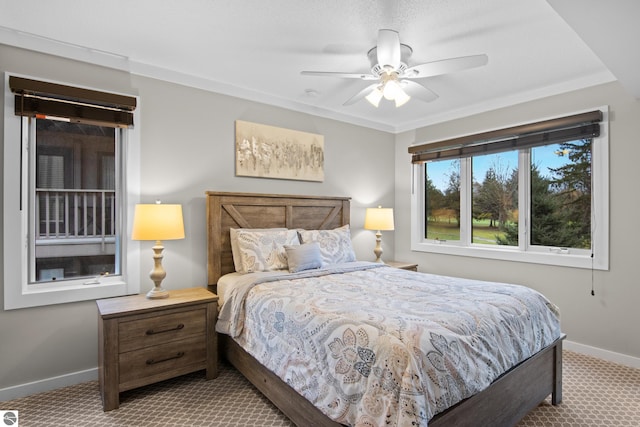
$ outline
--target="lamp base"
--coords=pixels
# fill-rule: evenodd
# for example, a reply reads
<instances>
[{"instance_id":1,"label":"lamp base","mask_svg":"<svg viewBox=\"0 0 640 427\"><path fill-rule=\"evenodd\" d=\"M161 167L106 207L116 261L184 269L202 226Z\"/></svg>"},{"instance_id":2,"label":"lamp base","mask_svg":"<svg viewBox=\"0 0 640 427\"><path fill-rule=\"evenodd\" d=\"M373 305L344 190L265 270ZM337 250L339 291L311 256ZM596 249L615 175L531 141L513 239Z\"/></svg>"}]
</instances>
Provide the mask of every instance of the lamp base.
<instances>
[{"instance_id":1,"label":"lamp base","mask_svg":"<svg viewBox=\"0 0 640 427\"><path fill-rule=\"evenodd\" d=\"M166 273L162 265L162 261L163 257L162 253L164 248L161 241L158 240L153 247L154 255L154 266L149 275L155 286L145 295L149 299L160 299L169 297L169 292L161 287L162 280L166 277Z\"/></svg>"},{"instance_id":2,"label":"lamp base","mask_svg":"<svg viewBox=\"0 0 640 427\"><path fill-rule=\"evenodd\" d=\"M376 236L376 246L374 250L374 254L376 255L376 259L375 262L378 263L384 263L381 257L383 252L381 245L381 236L382 236L380 231L377 231Z\"/></svg>"},{"instance_id":3,"label":"lamp base","mask_svg":"<svg viewBox=\"0 0 640 427\"><path fill-rule=\"evenodd\" d=\"M146 295L146 298L151 299L159 299L168 298L169 296L169 291L164 289L160 287L155 287L149 291Z\"/></svg>"}]
</instances>

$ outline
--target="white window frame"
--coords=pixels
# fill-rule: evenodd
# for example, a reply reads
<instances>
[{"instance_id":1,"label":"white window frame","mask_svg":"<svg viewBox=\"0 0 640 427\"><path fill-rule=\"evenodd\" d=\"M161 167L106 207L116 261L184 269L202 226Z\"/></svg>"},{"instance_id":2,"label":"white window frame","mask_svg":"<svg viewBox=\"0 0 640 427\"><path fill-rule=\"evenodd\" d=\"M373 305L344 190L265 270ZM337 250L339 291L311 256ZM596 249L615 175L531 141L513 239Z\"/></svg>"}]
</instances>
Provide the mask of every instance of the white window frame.
<instances>
[{"instance_id":1,"label":"white window frame","mask_svg":"<svg viewBox=\"0 0 640 427\"><path fill-rule=\"evenodd\" d=\"M7 310L90 300L139 293L139 263L135 257L139 252L139 243L131 241L127 232L134 206L139 199L139 166L140 161L139 144L139 131L134 127L124 132L123 151L125 176L123 188L125 204L120 207L122 220L121 233L122 256L121 261L121 275L102 278L97 283L86 278L66 280L61 280L52 285L28 284L28 242L29 192L21 174L28 174L29 160L26 139L29 133L23 129L22 137L26 140L21 141L22 118L14 113L14 96L9 87L9 75L44 80L38 77L24 76L11 73L4 73L4 124L3 201L3 267L4 309ZM139 108L134 111L134 122L139 123ZM65 82L51 82L56 83L70 85ZM22 211L19 207L22 199Z\"/></svg>"},{"instance_id":2,"label":"white window frame","mask_svg":"<svg viewBox=\"0 0 640 427\"><path fill-rule=\"evenodd\" d=\"M425 238L424 220L425 216L425 164L412 164L411 229L411 249L415 251L501 260L600 270L609 270L609 134L608 130L609 116L608 106L598 108L603 114L603 119L600 125L600 136L592 138L592 197L591 222L592 250L584 250L569 248L534 246L528 245L526 236L530 214L529 175L524 165L529 165L529 150L520 150L519 155L519 209L527 216L519 222L519 247L477 244L471 243L470 217L471 213L471 193L470 189L471 159L467 158L460 158L461 200L460 241L441 241ZM590 111L584 110L575 113Z\"/></svg>"}]
</instances>

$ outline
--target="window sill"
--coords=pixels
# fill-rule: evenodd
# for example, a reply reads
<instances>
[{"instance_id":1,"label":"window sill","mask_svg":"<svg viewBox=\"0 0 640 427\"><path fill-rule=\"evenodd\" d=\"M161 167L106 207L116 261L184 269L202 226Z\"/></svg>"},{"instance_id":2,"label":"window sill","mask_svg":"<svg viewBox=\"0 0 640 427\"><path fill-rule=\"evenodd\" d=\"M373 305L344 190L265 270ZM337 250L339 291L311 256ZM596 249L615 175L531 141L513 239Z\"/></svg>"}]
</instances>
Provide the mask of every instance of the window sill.
<instances>
[{"instance_id":1,"label":"window sill","mask_svg":"<svg viewBox=\"0 0 640 427\"><path fill-rule=\"evenodd\" d=\"M505 261L509 261L540 264L565 267L600 270L608 270L608 258L600 259L597 256L591 257L590 254L565 252L557 249L544 252L542 250L525 252L514 248L482 246L465 247L446 243L414 242L411 247L412 251L435 253L450 255L472 257Z\"/></svg>"},{"instance_id":2,"label":"window sill","mask_svg":"<svg viewBox=\"0 0 640 427\"><path fill-rule=\"evenodd\" d=\"M97 284L89 284L85 285L80 282L77 284L62 284L54 287L47 285L31 285L22 290L17 286L14 293L9 289L5 289L5 296L4 309L8 310L74 302L87 301L130 294L138 292L138 288L134 289L120 278L119 279Z\"/></svg>"}]
</instances>

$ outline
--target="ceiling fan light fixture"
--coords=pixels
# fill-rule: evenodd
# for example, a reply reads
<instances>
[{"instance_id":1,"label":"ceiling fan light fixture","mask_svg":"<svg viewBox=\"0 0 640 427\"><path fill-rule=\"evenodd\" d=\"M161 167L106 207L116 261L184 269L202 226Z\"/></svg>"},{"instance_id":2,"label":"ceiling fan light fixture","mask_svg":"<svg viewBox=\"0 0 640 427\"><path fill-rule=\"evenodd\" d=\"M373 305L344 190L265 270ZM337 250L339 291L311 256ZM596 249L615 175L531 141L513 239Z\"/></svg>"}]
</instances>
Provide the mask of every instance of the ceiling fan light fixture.
<instances>
[{"instance_id":1,"label":"ceiling fan light fixture","mask_svg":"<svg viewBox=\"0 0 640 427\"><path fill-rule=\"evenodd\" d=\"M395 98L395 104L396 108L400 107L408 102L411 98L402 88L399 88Z\"/></svg>"},{"instance_id":2,"label":"ceiling fan light fixture","mask_svg":"<svg viewBox=\"0 0 640 427\"><path fill-rule=\"evenodd\" d=\"M372 90L370 94L365 97L366 100L373 105L373 106L378 107L381 100L383 96L383 94L379 87L377 87Z\"/></svg>"},{"instance_id":3,"label":"ceiling fan light fixture","mask_svg":"<svg viewBox=\"0 0 640 427\"><path fill-rule=\"evenodd\" d=\"M384 85L383 91L383 95L385 99L390 100L395 100L398 95L399 92L403 92L401 88L396 80L387 80Z\"/></svg>"}]
</instances>

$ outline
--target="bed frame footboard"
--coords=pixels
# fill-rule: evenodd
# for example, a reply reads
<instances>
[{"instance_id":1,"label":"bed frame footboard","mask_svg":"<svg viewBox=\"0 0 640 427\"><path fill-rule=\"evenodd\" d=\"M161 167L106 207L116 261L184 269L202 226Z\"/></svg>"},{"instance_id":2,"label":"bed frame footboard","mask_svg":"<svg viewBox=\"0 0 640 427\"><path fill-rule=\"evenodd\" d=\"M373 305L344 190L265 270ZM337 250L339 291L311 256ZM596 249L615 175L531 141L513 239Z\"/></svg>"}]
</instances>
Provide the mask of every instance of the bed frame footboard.
<instances>
[{"instance_id":1,"label":"bed frame footboard","mask_svg":"<svg viewBox=\"0 0 640 427\"><path fill-rule=\"evenodd\" d=\"M566 335L563 335L553 343L511 369L494 381L488 388L450 408L446 411L435 416L429 423L429 427L454 426L466 426L491 425L500 426L515 425L529 412L541 403L549 394L553 405L559 404L562 399L562 342Z\"/></svg>"}]
</instances>

